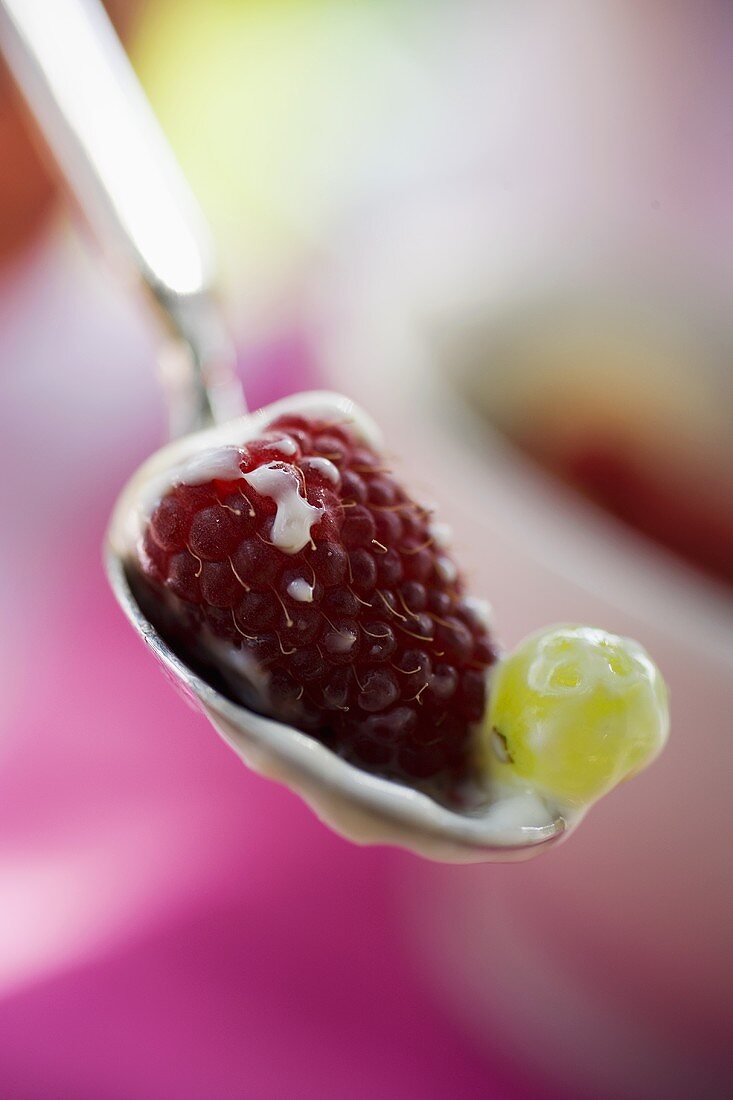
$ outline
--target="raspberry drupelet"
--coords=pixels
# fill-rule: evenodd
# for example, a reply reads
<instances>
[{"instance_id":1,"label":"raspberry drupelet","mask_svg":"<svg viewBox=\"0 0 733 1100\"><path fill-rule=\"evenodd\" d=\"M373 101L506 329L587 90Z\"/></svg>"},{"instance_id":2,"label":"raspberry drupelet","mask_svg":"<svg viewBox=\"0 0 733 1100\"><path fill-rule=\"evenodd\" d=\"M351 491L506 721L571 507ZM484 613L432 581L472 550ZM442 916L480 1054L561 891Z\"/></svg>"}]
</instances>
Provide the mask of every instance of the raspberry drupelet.
<instances>
[{"instance_id":1,"label":"raspberry drupelet","mask_svg":"<svg viewBox=\"0 0 733 1100\"><path fill-rule=\"evenodd\" d=\"M221 450L199 478L172 485L151 513L138 550L138 564L146 580L148 613L178 650L219 671L228 693L247 705L307 732L359 767L415 786L428 785L452 798L472 772L475 730L486 712L487 672L498 656L484 618L464 593L464 583L428 510L412 500L384 464L384 457L362 441L350 423L300 415L282 415L254 440Z\"/></svg>"}]
</instances>

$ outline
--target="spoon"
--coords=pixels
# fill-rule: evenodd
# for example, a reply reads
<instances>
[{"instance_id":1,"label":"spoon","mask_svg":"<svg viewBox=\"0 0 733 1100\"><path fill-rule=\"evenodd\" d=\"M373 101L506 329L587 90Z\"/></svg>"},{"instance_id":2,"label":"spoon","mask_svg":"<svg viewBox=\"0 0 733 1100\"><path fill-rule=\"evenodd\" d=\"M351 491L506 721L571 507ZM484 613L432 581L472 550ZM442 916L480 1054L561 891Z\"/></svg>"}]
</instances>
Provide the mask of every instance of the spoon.
<instances>
[{"instance_id":1,"label":"spoon","mask_svg":"<svg viewBox=\"0 0 733 1100\"><path fill-rule=\"evenodd\" d=\"M205 222L99 0L0 0L0 45L43 136L100 242L146 286L166 322L169 338L160 355L173 443L145 463L123 492L113 514L104 556L111 587L125 614L179 689L201 709L224 739L250 768L290 787L333 829L356 842L398 845L434 859L455 862L502 861L528 858L557 842L583 815L561 813L529 788L496 788L488 805L472 813L455 812L409 786L365 773L296 728L253 712L223 695L169 647L140 608L131 581L131 528L139 504L159 476L181 459L217 443L242 441L283 410L324 404L348 420L359 416L351 400L334 394L299 395L253 414L244 414L244 398L234 373L235 355L216 301L214 253Z\"/></svg>"}]
</instances>

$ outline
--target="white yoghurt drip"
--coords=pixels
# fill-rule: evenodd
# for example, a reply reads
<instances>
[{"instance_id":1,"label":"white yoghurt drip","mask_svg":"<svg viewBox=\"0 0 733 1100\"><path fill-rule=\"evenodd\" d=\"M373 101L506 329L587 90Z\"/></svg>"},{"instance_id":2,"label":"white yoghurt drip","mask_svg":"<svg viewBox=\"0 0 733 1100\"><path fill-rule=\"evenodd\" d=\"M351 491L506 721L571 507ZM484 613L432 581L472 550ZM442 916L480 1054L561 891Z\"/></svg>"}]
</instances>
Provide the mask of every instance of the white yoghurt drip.
<instances>
[{"instance_id":1,"label":"white yoghurt drip","mask_svg":"<svg viewBox=\"0 0 733 1100\"><path fill-rule=\"evenodd\" d=\"M439 576L447 584L451 584L455 582L458 574L456 565L451 559L445 556L439 556L436 560L435 566Z\"/></svg>"},{"instance_id":2,"label":"white yoghurt drip","mask_svg":"<svg viewBox=\"0 0 733 1100\"><path fill-rule=\"evenodd\" d=\"M237 446L222 446L205 450L191 457L183 464L178 472L178 477L181 483L188 485L204 484L212 480L238 480L242 475L239 464L243 455Z\"/></svg>"},{"instance_id":3,"label":"white yoghurt drip","mask_svg":"<svg viewBox=\"0 0 733 1100\"><path fill-rule=\"evenodd\" d=\"M328 634L329 647L333 653L343 654L351 650L357 639L357 635L352 631L347 629L334 632Z\"/></svg>"},{"instance_id":4,"label":"white yoghurt drip","mask_svg":"<svg viewBox=\"0 0 733 1100\"><path fill-rule=\"evenodd\" d=\"M497 830L505 833L507 843L520 838L522 830L528 826L541 827L553 819L554 813L540 793L528 785L524 787L507 784L497 784L494 789L492 801L488 814ZM570 825L575 815L568 813L563 815Z\"/></svg>"},{"instance_id":5,"label":"white yoghurt drip","mask_svg":"<svg viewBox=\"0 0 733 1100\"><path fill-rule=\"evenodd\" d=\"M452 531L449 525L443 522L431 520L428 526L428 533L436 547L443 550L447 550L452 541Z\"/></svg>"},{"instance_id":6,"label":"white yoghurt drip","mask_svg":"<svg viewBox=\"0 0 733 1100\"><path fill-rule=\"evenodd\" d=\"M310 504L300 493L300 483L295 467L278 463L268 463L243 475L243 479L260 494L275 501L277 508L271 536L274 545L285 553L296 554L308 544L312 526L319 521L324 509Z\"/></svg>"},{"instance_id":7,"label":"white yoghurt drip","mask_svg":"<svg viewBox=\"0 0 733 1100\"><path fill-rule=\"evenodd\" d=\"M360 440L376 450L381 450L382 440L378 428L367 414L346 397L329 392L310 392L284 398L261 410L187 436L162 448L143 465L128 485L116 511L111 536L121 554L136 548L152 513L166 494L178 484L204 483L215 476L225 480L242 478L238 463L234 461L234 453L241 457L241 448L270 429L270 424L279 417L289 414L303 415L347 424ZM319 472L333 480L336 467L326 459Z\"/></svg>"},{"instance_id":8,"label":"white yoghurt drip","mask_svg":"<svg viewBox=\"0 0 733 1100\"><path fill-rule=\"evenodd\" d=\"M266 445L265 449L273 450L291 457L297 453L297 447L295 443L291 438L283 437L282 439L271 442Z\"/></svg>"},{"instance_id":9,"label":"white yoghurt drip","mask_svg":"<svg viewBox=\"0 0 733 1100\"><path fill-rule=\"evenodd\" d=\"M302 463L303 469L313 469L326 480L337 486L340 480L340 475L338 470L332 461L323 457L317 456L305 458Z\"/></svg>"},{"instance_id":10,"label":"white yoghurt drip","mask_svg":"<svg viewBox=\"0 0 733 1100\"><path fill-rule=\"evenodd\" d=\"M295 602L311 603L313 600L314 586L310 584L303 578L296 578L287 585L286 592Z\"/></svg>"},{"instance_id":11,"label":"white yoghurt drip","mask_svg":"<svg viewBox=\"0 0 733 1100\"><path fill-rule=\"evenodd\" d=\"M210 448L190 456L183 462L166 472L157 473L147 481L138 501L138 538L142 533L145 525L161 501L172 488L179 484L190 485L204 484L215 479L226 481L241 480L242 474L239 464L242 457L241 450L235 445L227 445Z\"/></svg>"},{"instance_id":12,"label":"white yoghurt drip","mask_svg":"<svg viewBox=\"0 0 733 1100\"><path fill-rule=\"evenodd\" d=\"M488 601L472 596L466 596L464 600L465 605L472 611L481 624L487 631L492 630L495 624L495 618L492 605Z\"/></svg>"}]
</instances>

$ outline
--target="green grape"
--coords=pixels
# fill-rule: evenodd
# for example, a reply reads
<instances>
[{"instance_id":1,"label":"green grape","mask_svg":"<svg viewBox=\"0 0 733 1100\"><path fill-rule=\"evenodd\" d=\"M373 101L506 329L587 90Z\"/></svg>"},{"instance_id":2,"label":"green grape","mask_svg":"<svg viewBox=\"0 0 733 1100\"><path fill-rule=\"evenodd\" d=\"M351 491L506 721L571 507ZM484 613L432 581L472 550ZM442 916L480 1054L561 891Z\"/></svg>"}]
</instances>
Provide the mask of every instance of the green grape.
<instances>
[{"instance_id":1,"label":"green grape","mask_svg":"<svg viewBox=\"0 0 733 1100\"><path fill-rule=\"evenodd\" d=\"M661 750L667 738L669 720L666 688L662 676L642 646L632 640L589 627L560 624L530 636L498 664L492 683L489 710L482 743L484 759L491 774L499 780L521 779L561 803L578 808L592 803L621 781L641 771Z\"/></svg>"}]
</instances>

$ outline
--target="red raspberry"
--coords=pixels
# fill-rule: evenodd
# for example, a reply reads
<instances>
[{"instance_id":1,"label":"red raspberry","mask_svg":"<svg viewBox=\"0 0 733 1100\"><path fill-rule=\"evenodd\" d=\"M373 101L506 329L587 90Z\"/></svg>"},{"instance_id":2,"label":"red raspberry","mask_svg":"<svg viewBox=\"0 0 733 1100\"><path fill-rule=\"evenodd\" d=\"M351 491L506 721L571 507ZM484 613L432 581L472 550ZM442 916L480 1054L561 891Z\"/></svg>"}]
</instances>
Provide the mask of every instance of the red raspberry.
<instances>
[{"instance_id":1,"label":"red raspberry","mask_svg":"<svg viewBox=\"0 0 733 1100\"><path fill-rule=\"evenodd\" d=\"M241 479L174 485L152 513L139 550L139 564L148 582L148 611L161 630L187 656L217 667L230 695L304 730L362 768L452 797L471 772L472 730L483 714L486 701L486 671L497 655L484 623L464 597L464 585L451 558L431 534L431 513L410 498L377 453L363 443L348 424L284 414L263 435L239 448ZM271 477L292 480L308 520L288 552L283 552L277 501L269 494Z\"/></svg>"}]
</instances>

